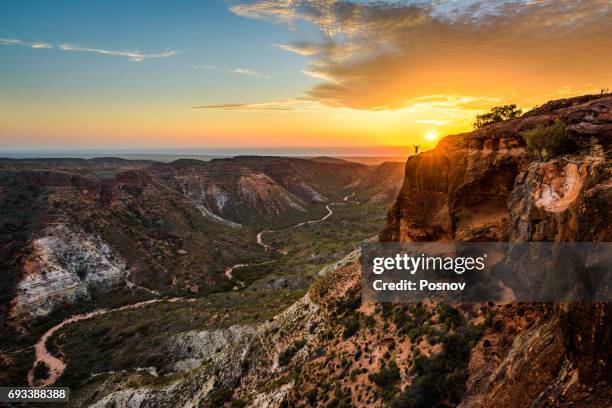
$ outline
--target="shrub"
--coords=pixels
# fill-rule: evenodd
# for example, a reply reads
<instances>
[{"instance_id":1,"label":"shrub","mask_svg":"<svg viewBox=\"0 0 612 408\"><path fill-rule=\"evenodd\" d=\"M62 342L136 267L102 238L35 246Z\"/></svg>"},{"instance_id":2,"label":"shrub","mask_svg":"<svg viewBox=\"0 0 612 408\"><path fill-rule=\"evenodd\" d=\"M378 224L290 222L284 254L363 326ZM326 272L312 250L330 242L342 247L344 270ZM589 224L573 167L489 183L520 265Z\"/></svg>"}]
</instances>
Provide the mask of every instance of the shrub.
<instances>
[{"instance_id":1,"label":"shrub","mask_svg":"<svg viewBox=\"0 0 612 408\"><path fill-rule=\"evenodd\" d=\"M331 400L327 406L327 408L348 408L352 406L350 389L346 388L342 389L339 384L336 384L334 394L334 399Z\"/></svg>"},{"instance_id":2,"label":"shrub","mask_svg":"<svg viewBox=\"0 0 612 408\"><path fill-rule=\"evenodd\" d=\"M311 389L307 391L306 390L305 396L309 404L314 407L315 406L316 406L318 394L317 389Z\"/></svg>"},{"instance_id":3,"label":"shrub","mask_svg":"<svg viewBox=\"0 0 612 408\"><path fill-rule=\"evenodd\" d=\"M371 328L375 326L376 322L373 316L366 316L364 319L364 325L369 328Z\"/></svg>"},{"instance_id":4,"label":"shrub","mask_svg":"<svg viewBox=\"0 0 612 408\"><path fill-rule=\"evenodd\" d=\"M46 379L48 378L50 373L49 368L45 362L39 361L36 365L33 372L33 376L35 380L42 379Z\"/></svg>"},{"instance_id":5,"label":"shrub","mask_svg":"<svg viewBox=\"0 0 612 408\"><path fill-rule=\"evenodd\" d=\"M393 389L397 383L400 379L400 372L398 367L395 361L391 360L387 366L384 361L379 372L372 375L371 381L381 388L388 390Z\"/></svg>"},{"instance_id":6,"label":"shrub","mask_svg":"<svg viewBox=\"0 0 612 408\"><path fill-rule=\"evenodd\" d=\"M447 305L443 304L439 306L438 311L439 316L438 321L447 325L450 329L454 329L457 327L465 325L465 319L461 313L457 309Z\"/></svg>"},{"instance_id":7,"label":"shrub","mask_svg":"<svg viewBox=\"0 0 612 408\"><path fill-rule=\"evenodd\" d=\"M211 402L213 406L222 406L231 400L233 395L233 389L226 387L222 387L217 389L212 393Z\"/></svg>"},{"instance_id":8,"label":"shrub","mask_svg":"<svg viewBox=\"0 0 612 408\"><path fill-rule=\"evenodd\" d=\"M360 326L359 322L359 318L358 315L354 314L344 319L343 323L344 327L344 331L343 335L345 339L346 339L352 336L358 331Z\"/></svg>"},{"instance_id":9,"label":"shrub","mask_svg":"<svg viewBox=\"0 0 612 408\"><path fill-rule=\"evenodd\" d=\"M566 126L561 120L557 120L550 126L539 125L523 134L526 142L528 152L531 156L536 158L541 161L548 158L553 157L563 152L567 146L566 130Z\"/></svg>"},{"instance_id":10,"label":"shrub","mask_svg":"<svg viewBox=\"0 0 612 408\"><path fill-rule=\"evenodd\" d=\"M247 359L243 359L240 364L242 373L244 373L248 371L250 367L250 361Z\"/></svg>"},{"instance_id":11,"label":"shrub","mask_svg":"<svg viewBox=\"0 0 612 408\"><path fill-rule=\"evenodd\" d=\"M475 123L472 125L476 128L480 128L490 124L501 122L505 120L516 118L522 115L522 110L515 105L517 104L510 104L491 108L489 113L486 113L481 115L477 115Z\"/></svg>"},{"instance_id":12,"label":"shrub","mask_svg":"<svg viewBox=\"0 0 612 408\"><path fill-rule=\"evenodd\" d=\"M410 316L402 309L396 309L394 312L393 321L398 329L404 328L406 326L411 323L412 323L412 320Z\"/></svg>"},{"instance_id":13,"label":"shrub","mask_svg":"<svg viewBox=\"0 0 612 408\"><path fill-rule=\"evenodd\" d=\"M302 339L295 342L279 355L278 360L280 366L284 366L290 363L290 362L297 352L302 348L303 348L306 343L306 339Z\"/></svg>"},{"instance_id":14,"label":"shrub","mask_svg":"<svg viewBox=\"0 0 612 408\"><path fill-rule=\"evenodd\" d=\"M232 401L230 405L230 408L243 408L247 406L248 404L247 402L241 399L237 399L237 400Z\"/></svg>"}]
</instances>

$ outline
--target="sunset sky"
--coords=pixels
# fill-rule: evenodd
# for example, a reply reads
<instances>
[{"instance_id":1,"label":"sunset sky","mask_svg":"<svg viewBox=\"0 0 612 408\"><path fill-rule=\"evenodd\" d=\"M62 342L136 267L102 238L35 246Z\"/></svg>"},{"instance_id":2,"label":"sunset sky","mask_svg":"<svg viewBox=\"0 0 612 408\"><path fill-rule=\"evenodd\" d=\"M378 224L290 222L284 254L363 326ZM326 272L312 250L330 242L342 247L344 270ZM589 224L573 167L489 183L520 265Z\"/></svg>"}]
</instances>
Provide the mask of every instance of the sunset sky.
<instances>
[{"instance_id":1,"label":"sunset sky","mask_svg":"<svg viewBox=\"0 0 612 408\"><path fill-rule=\"evenodd\" d=\"M314 0L196 1L50 1L6 0L0 3L0 150L61 148L174 148L382 146L433 145L441 135L469 130L475 115L502 103L515 103L526 109L549 100L612 88L612 7L609 0L569 1L411 1L389 2Z\"/></svg>"}]
</instances>

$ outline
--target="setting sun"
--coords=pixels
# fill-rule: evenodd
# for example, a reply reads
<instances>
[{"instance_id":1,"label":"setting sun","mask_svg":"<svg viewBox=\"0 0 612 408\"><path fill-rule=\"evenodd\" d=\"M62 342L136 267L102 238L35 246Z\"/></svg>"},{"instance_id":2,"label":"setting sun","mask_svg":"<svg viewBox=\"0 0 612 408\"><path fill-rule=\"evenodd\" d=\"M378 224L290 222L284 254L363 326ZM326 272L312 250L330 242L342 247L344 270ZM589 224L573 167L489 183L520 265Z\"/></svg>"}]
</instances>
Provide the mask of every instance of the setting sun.
<instances>
[{"instance_id":1,"label":"setting sun","mask_svg":"<svg viewBox=\"0 0 612 408\"><path fill-rule=\"evenodd\" d=\"M425 139L429 141L435 141L438 137L438 133L437 131L432 129L432 130L427 131L425 134Z\"/></svg>"}]
</instances>

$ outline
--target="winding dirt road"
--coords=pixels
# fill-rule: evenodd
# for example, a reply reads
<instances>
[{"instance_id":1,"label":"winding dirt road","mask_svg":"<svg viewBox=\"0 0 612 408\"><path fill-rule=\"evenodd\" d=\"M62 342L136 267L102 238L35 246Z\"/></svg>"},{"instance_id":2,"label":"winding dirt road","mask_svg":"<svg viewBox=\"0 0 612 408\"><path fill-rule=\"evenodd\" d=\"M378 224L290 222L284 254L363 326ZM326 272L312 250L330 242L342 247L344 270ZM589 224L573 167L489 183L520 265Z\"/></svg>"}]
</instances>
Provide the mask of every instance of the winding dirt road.
<instances>
[{"instance_id":1,"label":"winding dirt road","mask_svg":"<svg viewBox=\"0 0 612 408\"><path fill-rule=\"evenodd\" d=\"M155 303L166 302L174 303L180 301L193 301L196 299L176 297L178 298L160 299L153 299L132 304L113 309L99 309L91 312L73 316L50 328L39 340L35 345L35 354L36 358L32 368L28 374L28 384L32 387L40 387L52 385L63 373L66 367L65 362L51 354L46 346L47 340L57 331L67 325L75 322L89 319L93 317L118 311L141 308ZM38 380L34 380L34 369L39 362L46 364L49 369L49 374L46 379Z\"/></svg>"},{"instance_id":2,"label":"winding dirt road","mask_svg":"<svg viewBox=\"0 0 612 408\"><path fill-rule=\"evenodd\" d=\"M349 203L360 204L357 202L350 199L356 194L353 192L349 195L343 197L343 202L334 202L326 205L327 213L322 218L298 223L292 226L287 228L288 229L299 227L304 225L322 222L329 218L333 213L331 206ZM254 266L266 264L273 262L274 261L264 261L266 262L252 263L242 263L233 265L225 270L225 275L229 280L233 279L233 271L238 268ZM274 232L276 231L267 229L259 232L256 237L257 244L263 247L267 251L272 249L272 247L263 241L263 234ZM245 282L237 281L241 287L245 287Z\"/></svg>"},{"instance_id":3,"label":"winding dirt road","mask_svg":"<svg viewBox=\"0 0 612 408\"><path fill-rule=\"evenodd\" d=\"M153 304L163 302L193 301L196 299L190 298L177 297L166 299L153 299L123 306L115 309L99 309L88 313L78 314L64 320L58 324L47 330L35 345L35 361L28 374L28 385L34 387L41 387L53 385L65 370L66 364L63 360L52 355L46 345L50 337L56 332L62 328L72 323L89 319L98 316L114 312L140 308ZM350 203L359 204L349 199L355 195L354 191L353 193L344 197L342 202L335 202L325 205L328 213L319 219L309 221L301 222L288 228L294 228L305 225L322 222L329 218L333 213L332 206ZM273 262L272 260L258 263L235 264L225 270L225 276L229 279L233 279L233 274L234 269L243 267L267 264ZM34 370L38 363L43 363L48 367L49 371L48 377L44 379L34 379ZM273 248L263 241L263 234L276 231L272 230L263 230L257 234L257 244L268 250ZM128 287L144 289L152 294L159 295L159 293L143 287L138 286L131 282L128 274L126 281ZM238 281L239 284L244 287L245 283Z\"/></svg>"},{"instance_id":4,"label":"winding dirt road","mask_svg":"<svg viewBox=\"0 0 612 408\"><path fill-rule=\"evenodd\" d=\"M318 219L302 222L296 224L286 229L290 229L305 225L317 223L322 222L329 218L333 213L332 206L337 205L342 205L348 203L359 204L359 202L350 199L355 196L354 190L352 193L342 198L342 202L334 202L326 205L325 209L329 212L322 217ZM277 230L263 230L257 234L257 244L263 247L267 250L273 249L272 247L264 242L263 241L263 234L274 232Z\"/></svg>"},{"instance_id":5,"label":"winding dirt road","mask_svg":"<svg viewBox=\"0 0 612 408\"><path fill-rule=\"evenodd\" d=\"M233 278L233 271L238 268L239 268L262 265L267 264L274 262L274 260L270 260L270 261L259 262L255 263L244 263L236 264L230 267L226 268L225 272L225 276L230 280L234 279ZM238 284L242 287L246 286L244 282L237 280L236 280ZM233 289L237 289L236 287Z\"/></svg>"}]
</instances>

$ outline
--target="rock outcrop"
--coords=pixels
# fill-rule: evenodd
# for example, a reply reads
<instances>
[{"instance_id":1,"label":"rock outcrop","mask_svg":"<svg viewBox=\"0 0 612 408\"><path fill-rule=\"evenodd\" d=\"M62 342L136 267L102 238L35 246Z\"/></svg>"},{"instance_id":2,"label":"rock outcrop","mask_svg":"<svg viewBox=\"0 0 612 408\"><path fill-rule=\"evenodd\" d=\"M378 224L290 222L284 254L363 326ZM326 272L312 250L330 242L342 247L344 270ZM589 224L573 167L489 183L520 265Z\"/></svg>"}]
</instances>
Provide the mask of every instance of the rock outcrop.
<instances>
[{"instance_id":1,"label":"rock outcrop","mask_svg":"<svg viewBox=\"0 0 612 408\"><path fill-rule=\"evenodd\" d=\"M451 136L442 139L436 148L409 158L406 165L404 182L397 201L390 211L388 225L380 235L381 240L405 242L418 241L466 241L499 240L523 241L536 240L581 241L601 240L612 233L610 229L608 200L610 196L612 125L612 96L604 95L583 97L550 102L516 119L487 126L470 133ZM565 122L568 142L572 144L572 150L566 154L543 163L531 160L525 150L524 132L540 124L550 124L556 119ZM558 235L550 235L554 230Z\"/></svg>"},{"instance_id":2,"label":"rock outcrop","mask_svg":"<svg viewBox=\"0 0 612 408\"><path fill-rule=\"evenodd\" d=\"M612 241L612 187L612 95L600 95L550 102L516 119L484 127L471 133L447 137L434 149L409 159L406 166L405 181L397 201L389 213L389 223L380 236L380 240L405 242L422 241ZM612 363L610 351L612 307L608 304L570 304L547 305L530 327L514 334L511 346L500 352L496 360L478 364L474 353L462 407L512 407L567 406L608 406ZM566 124L566 153L542 162L531 159L527 153L523 132L540 124L546 125L558 120ZM508 320L513 320L520 305L514 305L505 312Z\"/></svg>"},{"instance_id":3,"label":"rock outcrop","mask_svg":"<svg viewBox=\"0 0 612 408\"><path fill-rule=\"evenodd\" d=\"M91 292L103 293L125 284L127 273L125 263L114 255L109 246L98 237L86 234L82 231L75 231L63 224L45 229L32 243L32 250L24 263L24 275L17 288L17 294L13 302L12 314L21 320L43 317L60 307L79 300L85 300L91 297Z\"/></svg>"}]
</instances>

